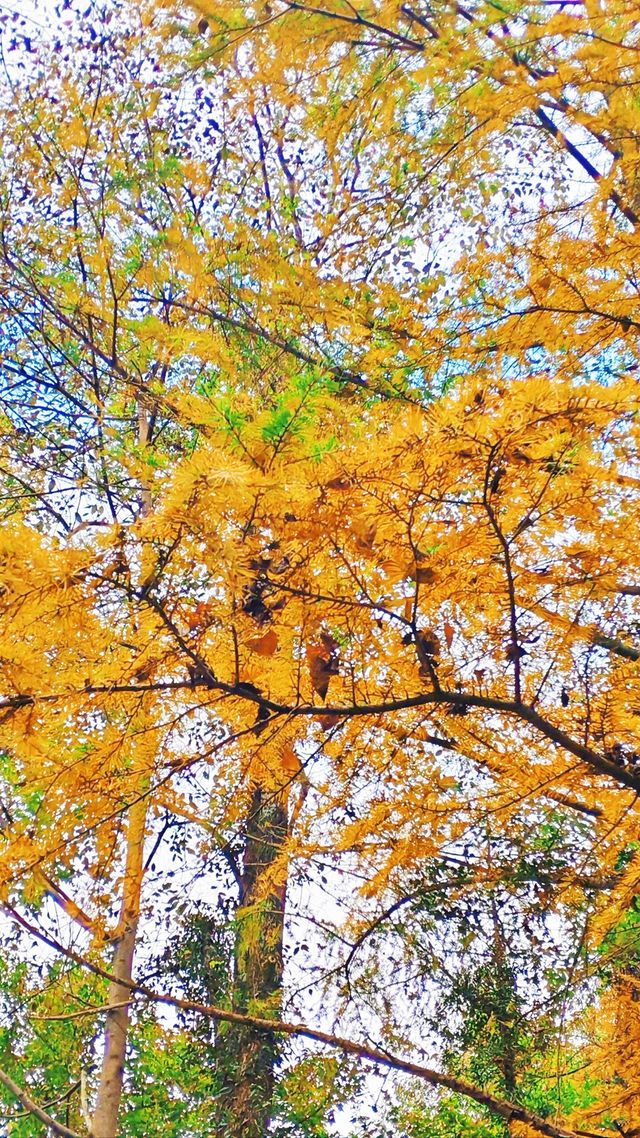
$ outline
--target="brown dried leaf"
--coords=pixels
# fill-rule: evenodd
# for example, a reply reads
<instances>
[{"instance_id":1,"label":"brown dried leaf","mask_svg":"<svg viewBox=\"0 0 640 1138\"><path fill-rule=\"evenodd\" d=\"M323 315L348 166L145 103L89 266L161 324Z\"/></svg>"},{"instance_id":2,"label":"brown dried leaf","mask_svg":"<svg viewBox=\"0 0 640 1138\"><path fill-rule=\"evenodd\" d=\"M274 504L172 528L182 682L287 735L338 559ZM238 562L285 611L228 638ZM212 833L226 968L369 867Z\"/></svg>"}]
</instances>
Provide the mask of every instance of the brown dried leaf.
<instances>
[{"instance_id":1,"label":"brown dried leaf","mask_svg":"<svg viewBox=\"0 0 640 1138\"><path fill-rule=\"evenodd\" d=\"M330 679L332 675L337 675L339 671L339 663L335 651L338 643L328 634L322 633L320 637L322 643L307 646L307 657L313 690L319 695L321 699L325 699L327 694Z\"/></svg>"},{"instance_id":2,"label":"brown dried leaf","mask_svg":"<svg viewBox=\"0 0 640 1138\"><path fill-rule=\"evenodd\" d=\"M276 633L272 628L262 636L249 639L246 643L250 650L261 656L266 657L272 656L275 652L278 646L278 638Z\"/></svg>"}]
</instances>

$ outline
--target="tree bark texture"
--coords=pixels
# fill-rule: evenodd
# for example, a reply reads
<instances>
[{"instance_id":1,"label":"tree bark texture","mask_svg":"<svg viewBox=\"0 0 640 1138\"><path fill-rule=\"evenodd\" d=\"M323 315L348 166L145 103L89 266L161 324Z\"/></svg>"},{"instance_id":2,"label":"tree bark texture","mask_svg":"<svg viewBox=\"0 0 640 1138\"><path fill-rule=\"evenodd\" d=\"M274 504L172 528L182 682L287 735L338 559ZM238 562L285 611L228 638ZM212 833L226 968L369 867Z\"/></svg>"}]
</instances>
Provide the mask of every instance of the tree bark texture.
<instances>
[{"instance_id":1,"label":"tree bark texture","mask_svg":"<svg viewBox=\"0 0 640 1138\"><path fill-rule=\"evenodd\" d=\"M118 1131L118 1115L122 1095L129 1017L130 988L125 982L132 980L132 968L139 919L148 797L142 794L130 809L127 842L127 850L121 909L111 968L113 979L109 985L107 1002L110 1007L106 1014L103 1060L90 1138L116 1138Z\"/></svg>"},{"instance_id":2,"label":"tree bark texture","mask_svg":"<svg viewBox=\"0 0 640 1138\"><path fill-rule=\"evenodd\" d=\"M274 864L280 856L288 835L287 807L283 797L256 786L250 804L244 853L240 903L237 913L234 958L233 1007L238 1012L252 1011L257 1015L277 1019L280 1013L283 975L283 938L286 884L276 882L272 876ZM277 1037L250 1027L233 1025L220 1034L218 1043L225 1086L225 1138L264 1138L273 1110L275 1071L280 1045Z\"/></svg>"}]
</instances>

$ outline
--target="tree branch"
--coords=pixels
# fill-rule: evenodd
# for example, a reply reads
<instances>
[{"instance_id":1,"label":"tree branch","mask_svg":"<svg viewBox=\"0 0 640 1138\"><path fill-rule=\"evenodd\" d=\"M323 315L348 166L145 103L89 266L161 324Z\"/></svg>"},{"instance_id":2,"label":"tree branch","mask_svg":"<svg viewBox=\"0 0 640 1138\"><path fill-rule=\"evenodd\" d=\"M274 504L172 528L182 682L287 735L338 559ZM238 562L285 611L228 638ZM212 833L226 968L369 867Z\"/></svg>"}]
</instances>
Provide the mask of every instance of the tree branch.
<instances>
[{"instance_id":1,"label":"tree branch","mask_svg":"<svg viewBox=\"0 0 640 1138\"><path fill-rule=\"evenodd\" d=\"M56 1120L29 1097L29 1095L0 1067L0 1081L19 1102L25 1111L38 1119L51 1131L62 1138L82 1138L79 1134Z\"/></svg>"},{"instance_id":2,"label":"tree branch","mask_svg":"<svg viewBox=\"0 0 640 1138\"><path fill-rule=\"evenodd\" d=\"M201 1014L218 1022L224 1022L290 1037L306 1038L383 1067L413 1075L434 1086L444 1088L471 1099L507 1121L523 1122L546 1138L576 1138L576 1132L555 1125L517 1103L497 1097L466 1081L359 1042L303 1024L257 1017L156 992L143 984L119 980L120 985L152 1001ZM24 928L38 939L81 966L111 982L115 979L110 973L67 948L29 923L11 905L4 905L5 911ZM56 1132L66 1138L80 1138L75 1133L56 1124Z\"/></svg>"},{"instance_id":3,"label":"tree branch","mask_svg":"<svg viewBox=\"0 0 640 1138\"><path fill-rule=\"evenodd\" d=\"M640 795L640 775L623 769L592 749L574 740L566 732L552 724L529 705L491 696L482 696L467 692L453 692L442 689L378 703L345 705L283 704L272 700L245 684L228 684L215 678L207 667L207 676L190 681L168 682L145 685L128 684L84 688L74 693L47 694L43 696L20 694L0 702L0 711L4 710L6 714L23 707L83 695L130 692L143 694L152 691L203 687L256 704L276 716L322 718L327 717L346 718L366 716L376 717L414 708L433 705L455 708L475 708L502 713L530 724L537 732L600 773L633 790Z\"/></svg>"}]
</instances>

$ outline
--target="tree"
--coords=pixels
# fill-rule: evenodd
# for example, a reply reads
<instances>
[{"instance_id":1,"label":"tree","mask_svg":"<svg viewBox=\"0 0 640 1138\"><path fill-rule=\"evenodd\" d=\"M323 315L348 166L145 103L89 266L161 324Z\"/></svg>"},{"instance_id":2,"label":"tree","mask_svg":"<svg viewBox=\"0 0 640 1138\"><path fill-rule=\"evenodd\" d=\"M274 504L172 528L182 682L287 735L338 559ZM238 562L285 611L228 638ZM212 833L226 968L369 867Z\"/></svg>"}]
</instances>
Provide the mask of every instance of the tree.
<instances>
[{"instance_id":1,"label":"tree","mask_svg":"<svg viewBox=\"0 0 640 1138\"><path fill-rule=\"evenodd\" d=\"M631 1131L637 1095L632 1015L591 1040L579 1018L598 981L620 991L606 954L636 895L638 592L636 325L637 130L632 109L638 38L631 6L515 7L282 6L198 8L192 20L159 5L111 6L56 20L56 40L8 19L2 166L3 387L2 690L5 801L3 901L18 929L47 946L47 988L17 960L4 985L10 1008L33 1002L56 1026L104 1013L103 1055L93 1056L97 1033L59 1031L54 1065L36 1044L35 1021L19 1021L6 1041L5 1086L33 1116L11 1123L31 1134L38 1108L55 1132L148 1133L164 1100L180 1133L309 1133L338 1094L353 1094L349 1071L283 1052L282 1038L304 1036L467 1097L475 1106L451 1109L450 1132L483 1107L515 1133L574 1134L592 1125ZM284 994L304 1021L302 922L316 922L309 980L325 997L339 1030L282 1021ZM166 1054L195 1032L193 1013L216 1024L200 1038L187 1085L144 1093L149 1080L176 1079ZM479 1020L448 1037L428 1010L435 984L449 1012L472 1003ZM305 1121L295 1094L295 1064L310 1063L321 1092ZM153 942L202 944L193 970L172 970ZM331 880L344 920L318 917L315 901ZM440 1070L424 1065L417 1025L430 1022ZM391 975L416 1008L410 1022L389 994ZM552 1040L557 1048L556 1093L542 1093ZM154 1008L164 1001L188 1017L167 1026ZM567 1061L578 1054L592 1072L579 1087ZM206 967L208 945L218 945L213 989ZM52 929L52 905L78 932ZM77 969L89 971L92 995L74 986ZM59 1100L61 1061L75 1080ZM202 882L206 905L186 888L190 877ZM434 951L434 920L451 957ZM541 924L562 934L540 948ZM544 1010L531 999L534 984L546 989ZM151 1006L131 1014L132 992Z\"/></svg>"}]
</instances>

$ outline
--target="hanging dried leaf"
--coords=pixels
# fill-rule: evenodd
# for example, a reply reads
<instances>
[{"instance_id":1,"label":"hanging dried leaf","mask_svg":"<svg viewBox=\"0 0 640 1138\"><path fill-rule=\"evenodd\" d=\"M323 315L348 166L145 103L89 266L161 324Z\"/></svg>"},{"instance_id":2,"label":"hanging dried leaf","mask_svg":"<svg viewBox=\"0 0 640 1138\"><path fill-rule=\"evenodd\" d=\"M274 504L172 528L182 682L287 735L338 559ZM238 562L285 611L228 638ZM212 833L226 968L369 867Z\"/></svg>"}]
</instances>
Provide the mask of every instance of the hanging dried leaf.
<instances>
[{"instance_id":1,"label":"hanging dried leaf","mask_svg":"<svg viewBox=\"0 0 640 1138\"><path fill-rule=\"evenodd\" d=\"M412 573L412 577L420 584L431 584L437 579L437 575L433 568L426 566L419 566L417 564Z\"/></svg>"},{"instance_id":2,"label":"hanging dried leaf","mask_svg":"<svg viewBox=\"0 0 640 1138\"><path fill-rule=\"evenodd\" d=\"M253 652L260 656L269 657L273 655L277 649L278 645L278 638L277 634L273 629L269 629L263 636L252 638L246 641L247 647Z\"/></svg>"},{"instance_id":3,"label":"hanging dried leaf","mask_svg":"<svg viewBox=\"0 0 640 1138\"><path fill-rule=\"evenodd\" d=\"M339 663L337 651L338 647L337 641L329 634L322 632L320 636L320 643L307 646L307 657L313 690L324 700L326 697L331 676L339 674Z\"/></svg>"},{"instance_id":4,"label":"hanging dried leaf","mask_svg":"<svg viewBox=\"0 0 640 1138\"><path fill-rule=\"evenodd\" d=\"M432 659L439 658L441 651L441 646L439 638L435 632L431 629L423 629L418 631L416 639L418 648L422 654Z\"/></svg>"}]
</instances>

